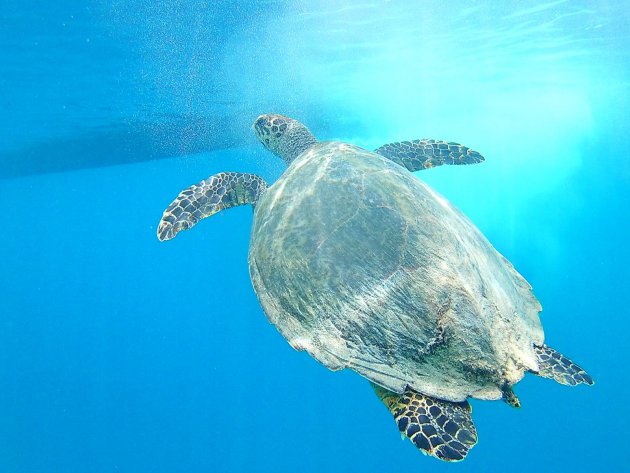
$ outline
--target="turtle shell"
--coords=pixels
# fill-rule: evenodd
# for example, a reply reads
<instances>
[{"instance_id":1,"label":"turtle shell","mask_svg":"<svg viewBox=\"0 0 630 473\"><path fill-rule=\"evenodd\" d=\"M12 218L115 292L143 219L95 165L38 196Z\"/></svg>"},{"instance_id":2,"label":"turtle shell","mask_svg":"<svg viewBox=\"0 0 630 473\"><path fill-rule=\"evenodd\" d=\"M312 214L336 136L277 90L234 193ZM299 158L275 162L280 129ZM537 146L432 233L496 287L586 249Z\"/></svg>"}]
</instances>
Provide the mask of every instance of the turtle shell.
<instances>
[{"instance_id":1,"label":"turtle shell","mask_svg":"<svg viewBox=\"0 0 630 473\"><path fill-rule=\"evenodd\" d=\"M350 368L382 387L400 393L408 387L427 395L458 402L470 396L482 399L500 399L502 385L518 382L527 370L538 370L533 344L542 345L544 337L538 314L542 308L524 278L499 254L468 218L410 172L375 153L341 142L320 142L301 154L256 204L249 254L249 267L254 289L268 318L295 349L304 350L332 370Z\"/></svg>"}]
</instances>

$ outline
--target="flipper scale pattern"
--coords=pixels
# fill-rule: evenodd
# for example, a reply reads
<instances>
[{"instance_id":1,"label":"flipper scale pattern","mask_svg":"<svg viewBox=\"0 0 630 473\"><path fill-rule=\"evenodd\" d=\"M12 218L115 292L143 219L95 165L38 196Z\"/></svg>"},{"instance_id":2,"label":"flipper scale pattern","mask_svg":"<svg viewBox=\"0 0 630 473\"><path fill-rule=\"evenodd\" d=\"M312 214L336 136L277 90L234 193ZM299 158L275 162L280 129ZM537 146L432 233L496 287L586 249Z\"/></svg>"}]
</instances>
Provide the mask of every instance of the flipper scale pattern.
<instances>
[{"instance_id":1,"label":"flipper scale pattern","mask_svg":"<svg viewBox=\"0 0 630 473\"><path fill-rule=\"evenodd\" d=\"M230 172L221 172L183 190L164 212L158 227L157 234L159 241L165 241L174 238L180 231L189 229L196 225L201 219L206 218L224 209L246 204L255 204L260 196L268 187L267 183L260 177L253 174Z\"/></svg>"},{"instance_id":2,"label":"flipper scale pattern","mask_svg":"<svg viewBox=\"0 0 630 473\"><path fill-rule=\"evenodd\" d=\"M594 382L591 376L587 374L585 370L557 351L545 345L534 347L539 363L539 370L536 374L540 376L552 379L561 384L572 386L580 384L593 385Z\"/></svg>"},{"instance_id":3,"label":"flipper scale pattern","mask_svg":"<svg viewBox=\"0 0 630 473\"><path fill-rule=\"evenodd\" d=\"M453 402L436 399L408 389L402 395L387 391L379 387L375 387L376 392L395 418L398 427L401 433L412 441L416 447L424 453L435 457L441 460L450 462L463 460L473 446L477 443L478 437L471 417L472 409L467 401L459 402Z\"/></svg>"},{"instance_id":4,"label":"flipper scale pattern","mask_svg":"<svg viewBox=\"0 0 630 473\"><path fill-rule=\"evenodd\" d=\"M375 152L406 168L411 172L443 165L458 165L479 163L485 160L481 154L467 147L457 143L443 141L430 139L422 139L418 140L405 141L386 144L375 150Z\"/></svg>"}]
</instances>

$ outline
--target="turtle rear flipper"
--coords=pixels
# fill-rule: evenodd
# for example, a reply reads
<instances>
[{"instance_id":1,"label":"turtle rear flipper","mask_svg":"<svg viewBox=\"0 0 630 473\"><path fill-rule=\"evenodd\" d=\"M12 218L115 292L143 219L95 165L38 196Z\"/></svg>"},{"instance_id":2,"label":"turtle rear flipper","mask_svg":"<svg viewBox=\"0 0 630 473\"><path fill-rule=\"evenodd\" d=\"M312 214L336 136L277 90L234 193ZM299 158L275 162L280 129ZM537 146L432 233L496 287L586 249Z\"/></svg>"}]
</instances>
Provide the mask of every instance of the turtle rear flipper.
<instances>
[{"instance_id":1,"label":"turtle rear flipper","mask_svg":"<svg viewBox=\"0 0 630 473\"><path fill-rule=\"evenodd\" d=\"M178 196L166 209L158 226L157 235L160 241L170 240L176 236L180 231L190 229L202 219L210 216L224 209L246 204L255 204L260 196L268 187L267 183L260 177L253 174L230 172L223 172L212 176L182 191Z\"/></svg>"},{"instance_id":2,"label":"turtle rear flipper","mask_svg":"<svg viewBox=\"0 0 630 473\"><path fill-rule=\"evenodd\" d=\"M408 389L401 395L372 384L374 389L381 400L388 408L394 417L401 433L412 441L416 447L424 453L435 457L441 460L450 462L463 460L469 451L477 442L477 434L471 415L472 409L468 401L454 402L436 399Z\"/></svg>"},{"instance_id":3,"label":"turtle rear flipper","mask_svg":"<svg viewBox=\"0 0 630 473\"><path fill-rule=\"evenodd\" d=\"M430 139L419 139L421 140L406 141L391 143L382 146L375 150L375 152L406 168L412 172L438 166L445 164L450 165L475 164L485 160L481 154L469 148L457 143L443 141Z\"/></svg>"},{"instance_id":4,"label":"turtle rear flipper","mask_svg":"<svg viewBox=\"0 0 630 473\"><path fill-rule=\"evenodd\" d=\"M534 346L539 365L539 371L535 373L540 376L552 379L561 384L572 386L582 384L593 385L595 381L582 368L557 351L545 345L540 346Z\"/></svg>"}]
</instances>

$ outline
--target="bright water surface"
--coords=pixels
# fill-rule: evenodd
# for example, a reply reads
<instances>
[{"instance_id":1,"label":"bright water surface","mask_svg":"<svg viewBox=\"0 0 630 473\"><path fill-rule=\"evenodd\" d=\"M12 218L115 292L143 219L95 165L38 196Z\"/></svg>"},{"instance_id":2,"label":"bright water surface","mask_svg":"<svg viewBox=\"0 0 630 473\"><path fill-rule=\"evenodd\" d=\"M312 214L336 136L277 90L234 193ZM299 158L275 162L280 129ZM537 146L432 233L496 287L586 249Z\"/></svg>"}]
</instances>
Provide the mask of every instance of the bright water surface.
<instances>
[{"instance_id":1,"label":"bright water surface","mask_svg":"<svg viewBox=\"0 0 630 473\"><path fill-rule=\"evenodd\" d=\"M628 320L629 210L630 9L625 1L337 1L64 1L4 0L0 13L0 283L0 471L10 473L56 472L163 472L467 471L555 472L628 471ZM585 367L597 379L594 387L569 388L529 375L516 388L524 407L517 411L500 402L472 401L480 441L463 463L451 466L420 455L410 443L401 441L394 422L363 379L351 372L331 373L303 353L294 352L266 320L248 280L247 253L252 211L245 207L223 212L169 243L159 243L154 234L163 209L182 188L222 170L255 172L272 182L283 170L282 163L259 146L249 128L257 114L279 111L304 121L319 138L348 140L371 149L395 140L429 137L458 141L484 153L487 162L478 166L441 168L416 173L464 211L532 284L543 305L547 342Z\"/></svg>"}]
</instances>

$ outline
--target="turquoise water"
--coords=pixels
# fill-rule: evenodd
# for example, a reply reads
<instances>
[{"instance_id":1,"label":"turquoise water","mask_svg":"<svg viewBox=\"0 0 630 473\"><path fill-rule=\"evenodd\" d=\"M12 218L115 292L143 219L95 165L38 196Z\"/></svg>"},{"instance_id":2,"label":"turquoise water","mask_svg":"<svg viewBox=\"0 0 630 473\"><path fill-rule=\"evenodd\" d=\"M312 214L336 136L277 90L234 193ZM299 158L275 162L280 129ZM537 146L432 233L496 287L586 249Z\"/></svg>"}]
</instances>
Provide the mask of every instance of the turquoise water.
<instances>
[{"instance_id":1,"label":"turquoise water","mask_svg":"<svg viewBox=\"0 0 630 473\"><path fill-rule=\"evenodd\" d=\"M629 195L630 11L622 1L487 2L459 1L160 2L98 1L53 3L6 0L0 12L0 205L2 209L0 331L0 472L392 471L630 471L626 458L628 331ZM569 388L529 375L515 387L524 407L517 411L500 402L472 401L480 441L462 464L449 465L421 455L408 441L401 441L393 420L362 378L351 372L331 373L304 353L295 352L266 320L249 282L246 262L252 211L246 206L223 212L170 242L160 244L154 234L162 211L182 188L220 171L254 172L273 182L284 165L257 143L249 126L260 113L281 112L302 120L321 139L343 139L371 149L391 141L427 137L458 141L483 153L487 162L474 166L441 168L415 173L466 213L533 286L539 299L548 343L581 364L596 379L596 386Z\"/></svg>"}]
</instances>

